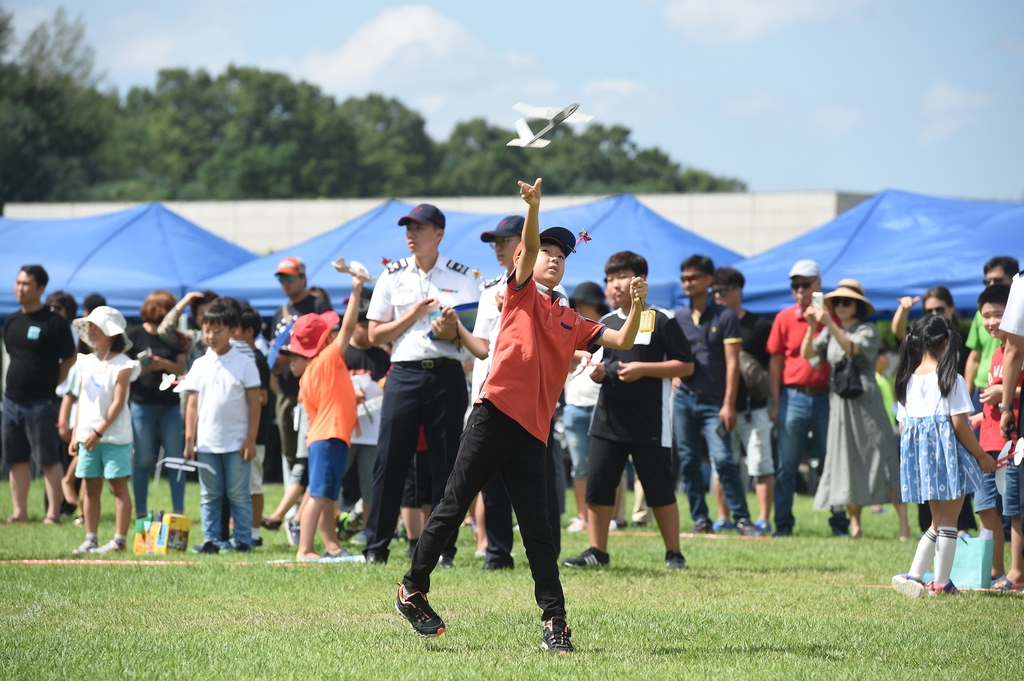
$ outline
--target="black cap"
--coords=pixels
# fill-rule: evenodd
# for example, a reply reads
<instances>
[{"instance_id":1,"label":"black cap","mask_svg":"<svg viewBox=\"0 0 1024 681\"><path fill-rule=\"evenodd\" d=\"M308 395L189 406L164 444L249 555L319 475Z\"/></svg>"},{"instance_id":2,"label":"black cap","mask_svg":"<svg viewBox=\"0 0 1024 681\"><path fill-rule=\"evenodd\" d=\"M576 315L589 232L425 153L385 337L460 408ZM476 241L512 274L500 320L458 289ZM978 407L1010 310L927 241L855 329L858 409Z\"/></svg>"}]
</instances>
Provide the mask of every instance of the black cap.
<instances>
[{"instance_id":1,"label":"black cap","mask_svg":"<svg viewBox=\"0 0 1024 681\"><path fill-rule=\"evenodd\" d=\"M493 231L483 232L480 237L482 242L493 242L498 238L517 236L521 235L525 221L524 217L516 215L511 215L501 220L498 225Z\"/></svg>"},{"instance_id":2,"label":"black cap","mask_svg":"<svg viewBox=\"0 0 1024 681\"><path fill-rule=\"evenodd\" d=\"M408 215L401 217L398 221L398 225L403 226L407 224L411 221L427 224L433 224L442 229L445 229L445 216L438 208L430 204L423 203L416 206Z\"/></svg>"},{"instance_id":3,"label":"black cap","mask_svg":"<svg viewBox=\"0 0 1024 681\"><path fill-rule=\"evenodd\" d=\"M547 229L540 233L540 241L552 241L558 244L567 258L570 253L575 253L575 248L576 238L568 228L556 226Z\"/></svg>"},{"instance_id":4,"label":"black cap","mask_svg":"<svg viewBox=\"0 0 1024 681\"><path fill-rule=\"evenodd\" d=\"M600 286L593 282L585 281L577 285L569 298L572 301L599 306L606 306L606 302L604 292Z\"/></svg>"}]
</instances>

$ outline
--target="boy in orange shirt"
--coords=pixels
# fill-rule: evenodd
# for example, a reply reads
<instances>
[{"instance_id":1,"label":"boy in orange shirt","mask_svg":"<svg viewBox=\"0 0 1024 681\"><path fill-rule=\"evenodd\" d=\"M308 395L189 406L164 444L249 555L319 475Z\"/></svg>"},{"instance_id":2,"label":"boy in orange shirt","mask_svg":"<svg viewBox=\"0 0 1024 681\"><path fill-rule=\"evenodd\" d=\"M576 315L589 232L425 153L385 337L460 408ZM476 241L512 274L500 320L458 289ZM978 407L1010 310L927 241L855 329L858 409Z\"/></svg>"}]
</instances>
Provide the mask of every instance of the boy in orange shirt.
<instances>
[{"instance_id":1,"label":"boy in orange shirt","mask_svg":"<svg viewBox=\"0 0 1024 681\"><path fill-rule=\"evenodd\" d=\"M612 330L578 315L554 289L562 279L567 256L574 252L575 236L565 227L551 227L540 234L538 218L542 184L539 177L534 186L519 181L520 195L529 206L521 242L514 257L515 269L507 278L500 332L494 344L492 367L462 435L459 451L442 500L426 523L413 556L412 565L399 586L396 607L420 637L435 637L445 632L444 624L426 600L431 574L451 533L457 530L479 490L496 475L500 475L516 513L535 584L535 594L543 619L542 650L561 653L571 652L570 631L565 621L564 595L558 576L557 558L546 512L546 452L550 420L576 350L594 350L597 345L620 349L631 349L639 327L639 320L647 290L646 281L635 276L630 283L633 305L621 329Z\"/></svg>"},{"instance_id":2,"label":"boy in orange shirt","mask_svg":"<svg viewBox=\"0 0 1024 681\"><path fill-rule=\"evenodd\" d=\"M302 402L309 419L307 438L310 500L303 506L300 519L300 539L296 559L302 562L344 556L334 529L334 519L352 433L357 422L356 400L353 385L343 356L358 320L358 299L364 280L353 274L351 299L357 302L348 306L339 332L332 342L332 330L339 319L333 310L322 314L306 314L296 320L288 347L293 373L301 376L299 383ZM314 551L314 537L318 521L325 545L325 552L322 557Z\"/></svg>"}]
</instances>

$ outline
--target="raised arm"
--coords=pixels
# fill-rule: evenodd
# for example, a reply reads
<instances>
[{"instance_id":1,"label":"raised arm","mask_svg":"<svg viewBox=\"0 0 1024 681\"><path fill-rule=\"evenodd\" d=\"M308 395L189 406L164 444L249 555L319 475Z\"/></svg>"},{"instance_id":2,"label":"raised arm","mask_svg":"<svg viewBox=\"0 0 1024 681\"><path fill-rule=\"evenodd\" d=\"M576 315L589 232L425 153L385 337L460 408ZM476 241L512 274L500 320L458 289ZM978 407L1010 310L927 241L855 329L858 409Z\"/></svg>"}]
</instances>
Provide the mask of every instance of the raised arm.
<instances>
[{"instance_id":1,"label":"raised arm","mask_svg":"<svg viewBox=\"0 0 1024 681\"><path fill-rule=\"evenodd\" d=\"M906 338L907 332L909 313L910 309L920 301L920 296L913 297L905 296L898 299L898 306L891 323L891 330L896 339L902 342Z\"/></svg>"},{"instance_id":2,"label":"raised arm","mask_svg":"<svg viewBox=\"0 0 1024 681\"><path fill-rule=\"evenodd\" d=\"M621 328L616 330L606 329L596 342L599 345L613 349L628 350L632 348L639 328L640 316L643 311L648 288L647 282L639 277L633 277L630 283L630 290L632 301L632 305L625 322Z\"/></svg>"},{"instance_id":3,"label":"raised arm","mask_svg":"<svg viewBox=\"0 0 1024 681\"><path fill-rule=\"evenodd\" d=\"M539 209L541 198L541 192L542 178L537 178L533 186L519 180L520 197L529 205L522 234L523 251L516 265L516 288L520 288L531 278L541 244L539 233Z\"/></svg>"},{"instance_id":4,"label":"raised arm","mask_svg":"<svg viewBox=\"0 0 1024 681\"><path fill-rule=\"evenodd\" d=\"M335 341L335 344L339 353L343 357L348 347L355 328L358 322L360 294L364 284L364 281L358 274L352 273L352 289L349 298L349 303L343 318L340 331Z\"/></svg>"}]
</instances>

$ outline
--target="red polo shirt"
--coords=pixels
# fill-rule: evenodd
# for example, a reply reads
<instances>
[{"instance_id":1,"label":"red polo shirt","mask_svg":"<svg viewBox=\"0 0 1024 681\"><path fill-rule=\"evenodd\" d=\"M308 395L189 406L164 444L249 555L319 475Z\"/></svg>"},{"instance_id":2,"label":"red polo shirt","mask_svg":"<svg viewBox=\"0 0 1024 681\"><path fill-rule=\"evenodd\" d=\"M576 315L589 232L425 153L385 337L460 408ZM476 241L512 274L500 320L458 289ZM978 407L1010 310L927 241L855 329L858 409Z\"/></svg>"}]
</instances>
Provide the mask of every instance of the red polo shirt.
<instances>
[{"instance_id":1,"label":"red polo shirt","mask_svg":"<svg viewBox=\"0 0 1024 681\"><path fill-rule=\"evenodd\" d=\"M492 349L492 367L477 401L488 400L502 412L516 421L540 442L547 443L550 424L558 397L565 383L575 350L594 350L596 340L605 329L604 325L583 318L560 300L539 291L532 277L519 289L515 289L515 272L508 279L502 312L500 332Z\"/></svg>"},{"instance_id":2,"label":"red polo shirt","mask_svg":"<svg viewBox=\"0 0 1024 681\"><path fill-rule=\"evenodd\" d=\"M801 345L808 328L808 324L798 304L794 305L780 312L775 318L767 344L767 349L770 354L783 356L785 360L782 382L785 387L812 388L828 388L830 375L828 363L823 362L818 370L812 369L808 361L802 357Z\"/></svg>"}]
</instances>

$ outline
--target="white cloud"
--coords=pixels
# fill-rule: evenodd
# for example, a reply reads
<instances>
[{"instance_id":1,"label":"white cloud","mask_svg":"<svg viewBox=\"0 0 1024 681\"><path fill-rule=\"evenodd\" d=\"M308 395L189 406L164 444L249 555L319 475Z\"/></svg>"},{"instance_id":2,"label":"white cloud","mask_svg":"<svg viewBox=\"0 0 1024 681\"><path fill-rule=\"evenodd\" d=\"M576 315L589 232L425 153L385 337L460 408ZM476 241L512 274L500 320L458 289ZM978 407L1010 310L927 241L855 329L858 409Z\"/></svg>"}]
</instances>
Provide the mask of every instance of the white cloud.
<instances>
[{"instance_id":1,"label":"white cloud","mask_svg":"<svg viewBox=\"0 0 1024 681\"><path fill-rule=\"evenodd\" d=\"M927 120L925 126L919 134L918 141L919 147L929 147L948 138L961 129L979 123L979 114L993 105L996 99L987 93L970 91L958 88L944 81L935 81L922 97L920 107Z\"/></svg>"},{"instance_id":2,"label":"white cloud","mask_svg":"<svg viewBox=\"0 0 1024 681\"><path fill-rule=\"evenodd\" d=\"M867 0L666 0L664 12L669 23L679 30L688 41L703 45L728 45L748 43L773 33L801 24L825 20L857 9L864 5Z\"/></svg>"},{"instance_id":3,"label":"white cloud","mask_svg":"<svg viewBox=\"0 0 1024 681\"><path fill-rule=\"evenodd\" d=\"M848 134L864 120L864 112L858 109L840 106L828 106L815 109L811 115L811 119L815 126L837 135L842 136Z\"/></svg>"},{"instance_id":4,"label":"white cloud","mask_svg":"<svg viewBox=\"0 0 1024 681\"><path fill-rule=\"evenodd\" d=\"M768 113L778 108L779 103L776 97L767 93L756 93L749 96L727 102L724 107L725 114L734 118L746 118L757 117Z\"/></svg>"}]
</instances>

